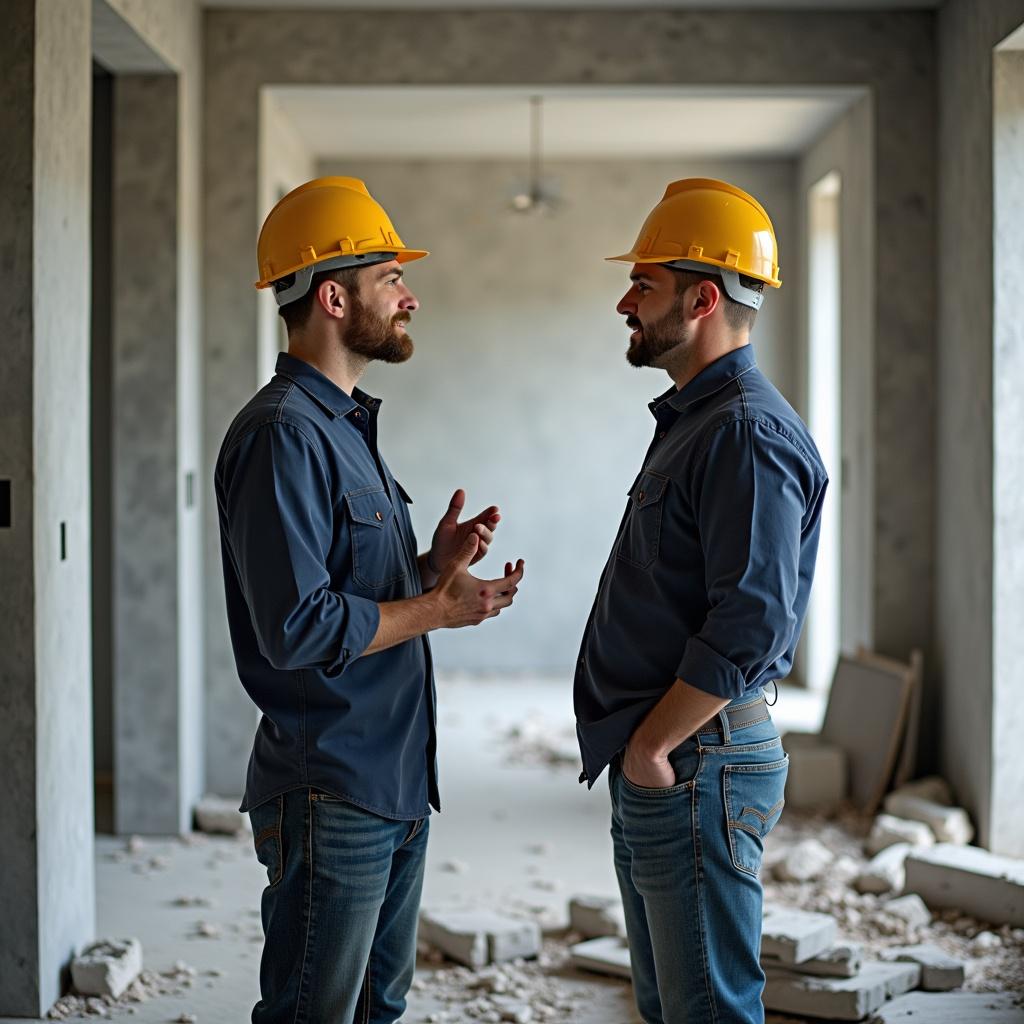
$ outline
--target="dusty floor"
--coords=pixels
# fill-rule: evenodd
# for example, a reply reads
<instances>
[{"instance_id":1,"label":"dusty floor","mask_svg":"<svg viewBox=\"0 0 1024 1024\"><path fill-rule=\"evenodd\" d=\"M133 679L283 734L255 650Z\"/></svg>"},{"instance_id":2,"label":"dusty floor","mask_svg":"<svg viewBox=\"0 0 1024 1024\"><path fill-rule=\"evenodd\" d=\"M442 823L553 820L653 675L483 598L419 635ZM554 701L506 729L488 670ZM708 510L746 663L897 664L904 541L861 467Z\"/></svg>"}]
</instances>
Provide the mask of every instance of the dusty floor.
<instances>
[{"instance_id":1,"label":"dusty floor","mask_svg":"<svg viewBox=\"0 0 1024 1024\"><path fill-rule=\"evenodd\" d=\"M440 684L440 751L445 813L433 818L424 897L425 906L496 906L531 914L549 929L564 924L567 898L574 893L615 893L607 820L607 790L599 784L590 794L577 785L572 742L571 699L564 683L540 680L502 681L447 679ZM150 1024L177 1021L244 1022L258 994L258 968L262 939L257 907L264 876L247 840L194 836L128 843L123 839L101 836L97 842L98 933L103 936L136 936L142 941L150 998L134 1005L99 1008L104 1016ZM512 988L539 994L552 1009L550 1019L583 1024L635 1024L629 984L575 971L565 964L565 943L549 941L541 961L512 971ZM769 884L770 894L780 902L837 912L847 935L874 947L897 944L901 939L872 899L848 895L839 871L816 883ZM423 957L404 1021L469 1021L475 1019L463 972ZM1006 932L999 948L972 958L967 987L982 991L1024 987L1024 937ZM858 856L856 837L847 825L784 817L774 837L779 845L811 833L852 860ZM821 712L820 700L799 691L783 692L774 714L781 728L816 728ZM981 926L949 916L929 939L963 955Z\"/></svg>"}]
</instances>

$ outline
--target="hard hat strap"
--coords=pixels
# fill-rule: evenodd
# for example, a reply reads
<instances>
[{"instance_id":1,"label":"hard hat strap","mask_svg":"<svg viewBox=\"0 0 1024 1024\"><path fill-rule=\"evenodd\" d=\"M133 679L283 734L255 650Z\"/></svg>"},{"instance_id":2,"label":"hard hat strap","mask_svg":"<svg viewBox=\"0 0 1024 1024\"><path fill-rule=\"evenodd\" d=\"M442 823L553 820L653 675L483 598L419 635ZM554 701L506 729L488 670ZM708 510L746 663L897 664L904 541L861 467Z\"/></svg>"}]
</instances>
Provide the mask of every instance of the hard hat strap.
<instances>
[{"instance_id":1,"label":"hard hat strap","mask_svg":"<svg viewBox=\"0 0 1024 1024\"><path fill-rule=\"evenodd\" d=\"M728 296L737 302L754 309L759 310L764 300L764 293L744 286L741 282L739 273L695 260L681 260L666 261L663 265L671 268L692 271L704 274L721 276L724 288Z\"/></svg>"},{"instance_id":2,"label":"hard hat strap","mask_svg":"<svg viewBox=\"0 0 1024 1024\"><path fill-rule=\"evenodd\" d=\"M272 283L278 307L284 306L301 298L307 294L314 274L339 269L370 266L395 259L397 254L393 252L372 252L360 254L348 254L332 257L319 262L302 267L294 273L294 277L291 283L278 289L279 284L287 278Z\"/></svg>"}]
</instances>

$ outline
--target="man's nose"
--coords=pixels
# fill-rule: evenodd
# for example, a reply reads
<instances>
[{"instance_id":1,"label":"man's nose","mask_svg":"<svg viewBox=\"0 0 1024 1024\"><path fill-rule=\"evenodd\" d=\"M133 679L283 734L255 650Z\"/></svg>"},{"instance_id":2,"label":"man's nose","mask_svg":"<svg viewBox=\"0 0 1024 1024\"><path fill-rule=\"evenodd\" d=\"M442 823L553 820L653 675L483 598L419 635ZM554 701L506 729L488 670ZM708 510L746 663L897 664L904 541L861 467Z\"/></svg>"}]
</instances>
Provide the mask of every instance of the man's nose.
<instances>
[{"instance_id":1,"label":"man's nose","mask_svg":"<svg viewBox=\"0 0 1024 1024\"><path fill-rule=\"evenodd\" d=\"M408 292L399 305L400 309L412 312L416 311L419 307L419 301L413 293Z\"/></svg>"},{"instance_id":2,"label":"man's nose","mask_svg":"<svg viewBox=\"0 0 1024 1024\"><path fill-rule=\"evenodd\" d=\"M616 312L622 315L627 315L634 314L637 308L635 303L631 298L631 292L627 292L619 301L616 307Z\"/></svg>"}]
</instances>

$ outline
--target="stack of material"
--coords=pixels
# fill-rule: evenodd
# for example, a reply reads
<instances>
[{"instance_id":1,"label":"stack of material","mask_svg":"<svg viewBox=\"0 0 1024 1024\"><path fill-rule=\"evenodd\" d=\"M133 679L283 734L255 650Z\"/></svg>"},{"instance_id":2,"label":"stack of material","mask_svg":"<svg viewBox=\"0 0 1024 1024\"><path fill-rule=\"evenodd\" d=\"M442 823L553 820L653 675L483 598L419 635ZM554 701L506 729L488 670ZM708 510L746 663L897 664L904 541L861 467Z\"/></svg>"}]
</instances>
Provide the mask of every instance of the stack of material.
<instances>
[{"instance_id":1,"label":"stack of material","mask_svg":"<svg viewBox=\"0 0 1024 1024\"><path fill-rule=\"evenodd\" d=\"M786 789L787 806L797 809L832 812L847 798L860 812L874 814L890 786L902 786L913 774L919 726L922 667L921 652L913 651L909 665L894 661L861 649L856 656L839 658L821 730L816 734L789 732L782 739L791 759Z\"/></svg>"}]
</instances>

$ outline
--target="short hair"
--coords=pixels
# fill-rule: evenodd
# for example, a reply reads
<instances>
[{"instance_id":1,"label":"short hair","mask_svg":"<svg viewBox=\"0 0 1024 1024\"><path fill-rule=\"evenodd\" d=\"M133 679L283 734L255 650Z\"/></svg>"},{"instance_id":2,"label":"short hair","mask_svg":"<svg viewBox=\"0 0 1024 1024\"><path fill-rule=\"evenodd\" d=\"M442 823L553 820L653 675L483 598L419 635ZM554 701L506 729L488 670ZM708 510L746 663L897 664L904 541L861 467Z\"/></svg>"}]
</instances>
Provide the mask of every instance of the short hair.
<instances>
[{"instance_id":1,"label":"short hair","mask_svg":"<svg viewBox=\"0 0 1024 1024\"><path fill-rule=\"evenodd\" d=\"M339 269L328 270L313 274L308 291L302 297L278 308L278 312L282 319L289 335L305 327L312 313L316 300L316 293L320 285L327 280L331 280L354 293L358 288L358 274L362 267L347 267ZM287 287L294 283L294 274L274 282L275 286Z\"/></svg>"},{"instance_id":2,"label":"short hair","mask_svg":"<svg viewBox=\"0 0 1024 1024\"><path fill-rule=\"evenodd\" d=\"M724 304L724 312L727 323L734 330L745 330L749 332L753 327L758 310L736 301L726 291L721 276L711 269L706 273L684 269L671 268L676 276L676 293L680 295L688 288L705 280L711 280L720 289ZM741 274L739 278L741 285L746 288L763 293L765 283Z\"/></svg>"}]
</instances>

